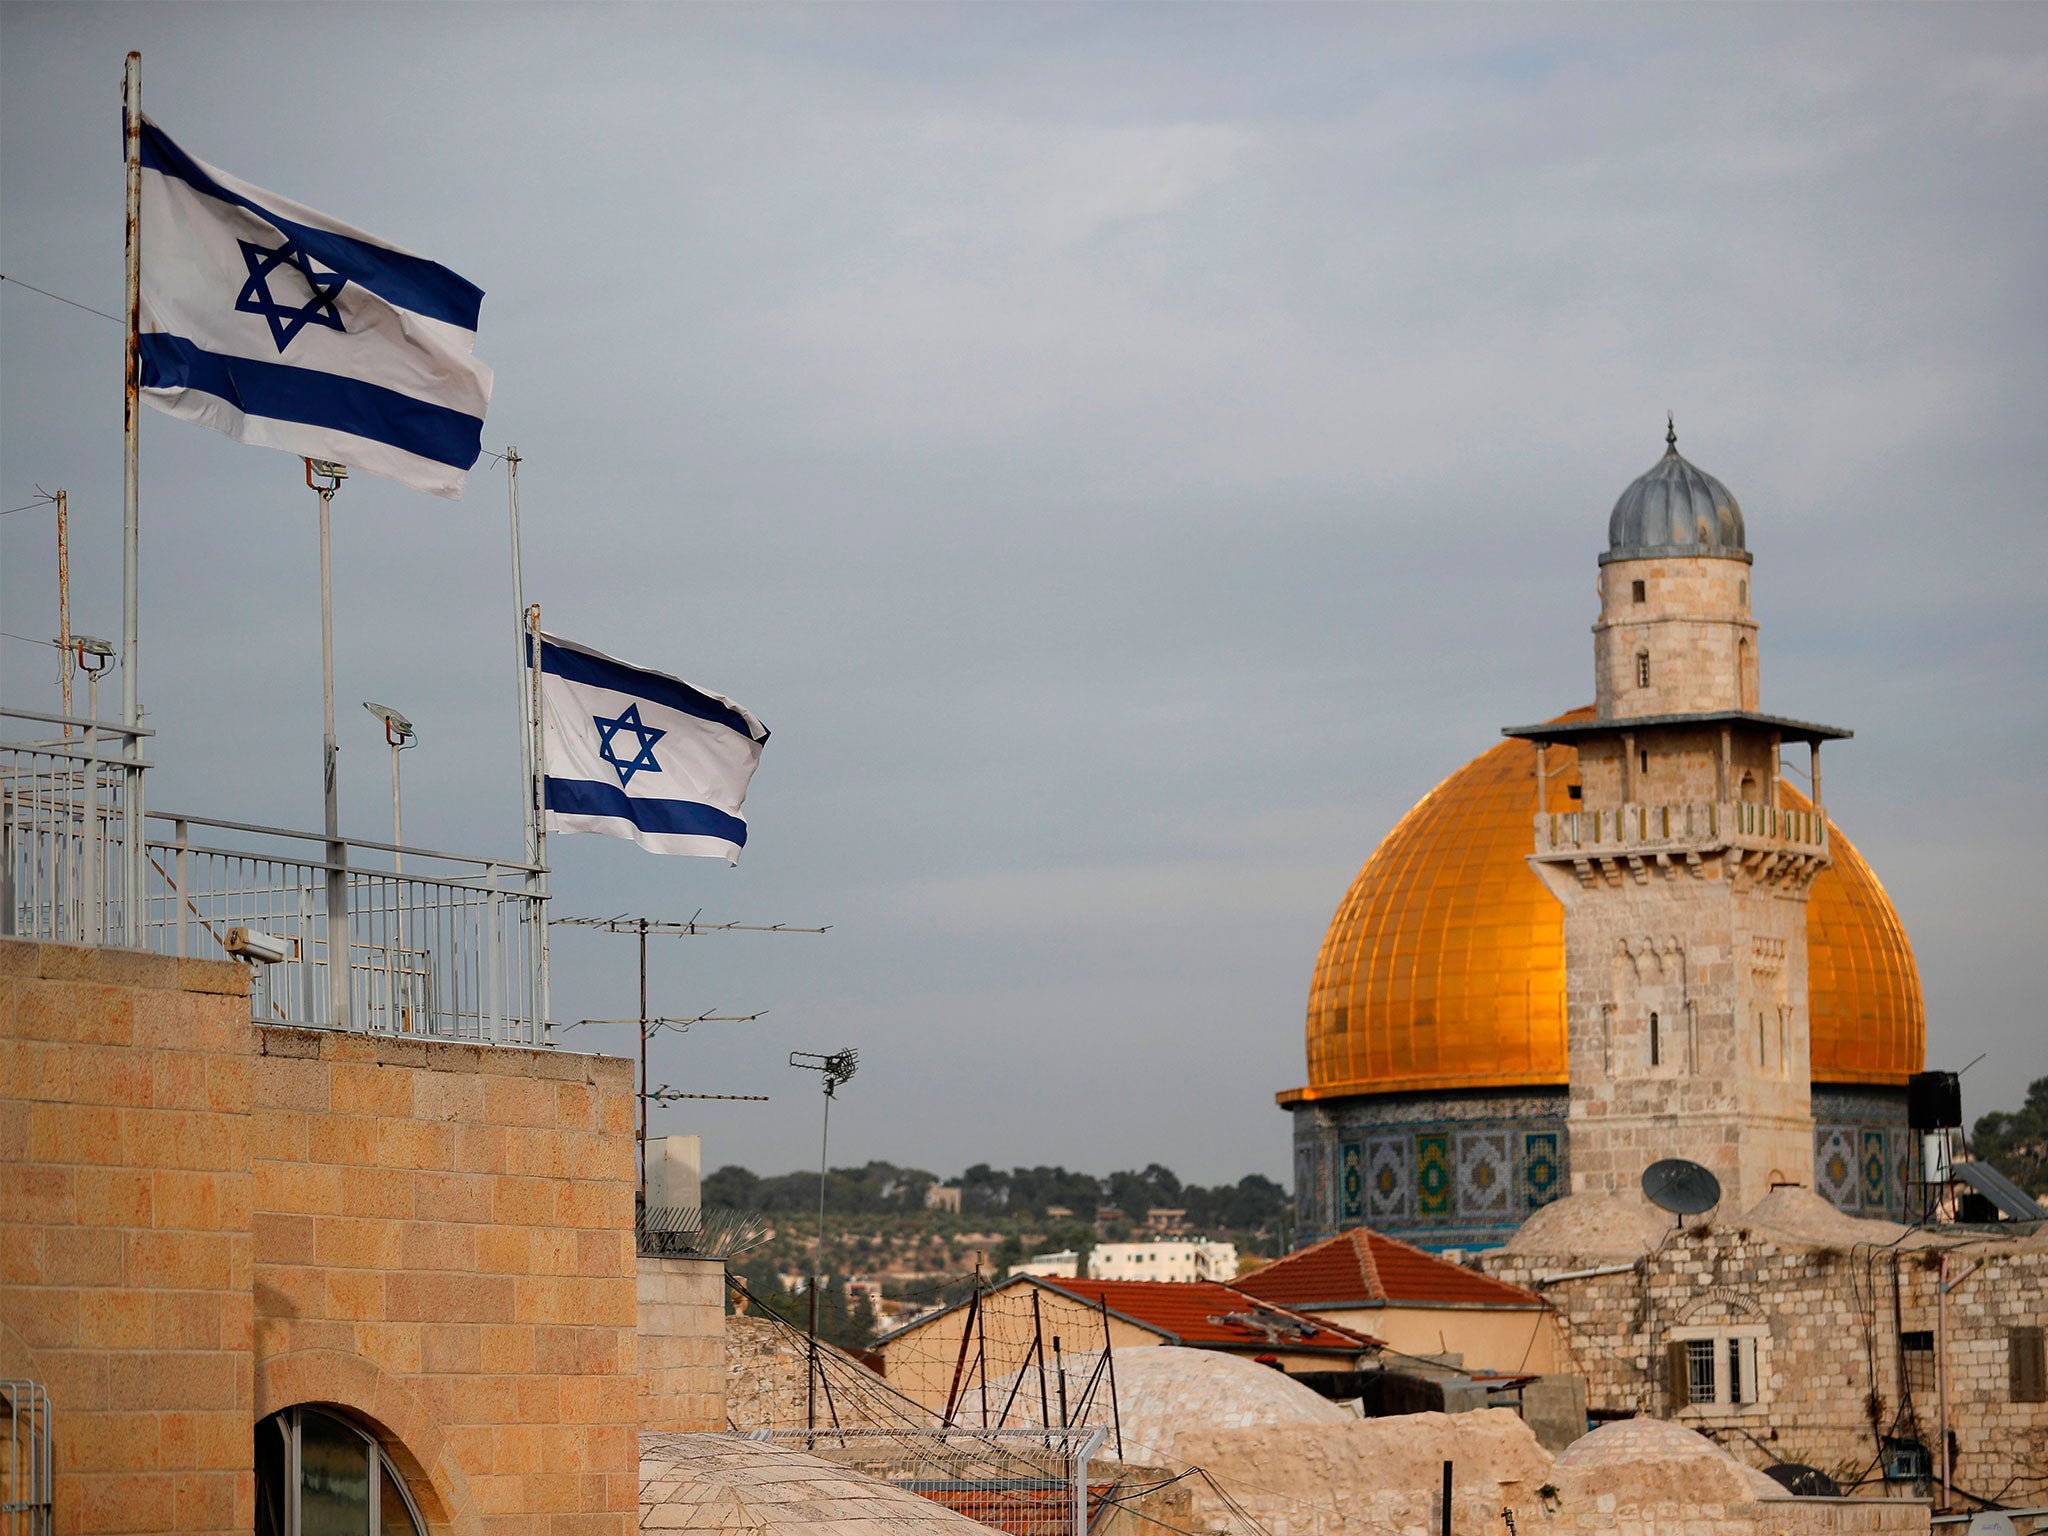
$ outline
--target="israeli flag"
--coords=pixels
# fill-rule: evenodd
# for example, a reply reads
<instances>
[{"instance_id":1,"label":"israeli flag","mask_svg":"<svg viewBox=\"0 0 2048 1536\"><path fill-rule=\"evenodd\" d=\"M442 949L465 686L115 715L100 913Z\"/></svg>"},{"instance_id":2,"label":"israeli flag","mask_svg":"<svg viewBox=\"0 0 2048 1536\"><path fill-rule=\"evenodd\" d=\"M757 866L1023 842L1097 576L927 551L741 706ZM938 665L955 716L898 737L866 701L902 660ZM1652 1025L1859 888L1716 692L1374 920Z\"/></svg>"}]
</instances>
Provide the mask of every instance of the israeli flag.
<instances>
[{"instance_id":1,"label":"israeli flag","mask_svg":"<svg viewBox=\"0 0 2048 1536\"><path fill-rule=\"evenodd\" d=\"M189 157L146 117L142 133L140 359L142 398L162 411L245 442L341 463L446 497L458 497L480 452L481 431L492 388L492 372L472 355L483 291L448 269Z\"/></svg>"},{"instance_id":2,"label":"israeli flag","mask_svg":"<svg viewBox=\"0 0 2048 1536\"><path fill-rule=\"evenodd\" d=\"M748 710L731 700L699 689L668 674L633 667L599 652L546 634L541 635L542 770L546 824L549 831L597 833L624 838L657 853L723 857L735 865L747 836L743 802L769 732Z\"/></svg>"}]
</instances>

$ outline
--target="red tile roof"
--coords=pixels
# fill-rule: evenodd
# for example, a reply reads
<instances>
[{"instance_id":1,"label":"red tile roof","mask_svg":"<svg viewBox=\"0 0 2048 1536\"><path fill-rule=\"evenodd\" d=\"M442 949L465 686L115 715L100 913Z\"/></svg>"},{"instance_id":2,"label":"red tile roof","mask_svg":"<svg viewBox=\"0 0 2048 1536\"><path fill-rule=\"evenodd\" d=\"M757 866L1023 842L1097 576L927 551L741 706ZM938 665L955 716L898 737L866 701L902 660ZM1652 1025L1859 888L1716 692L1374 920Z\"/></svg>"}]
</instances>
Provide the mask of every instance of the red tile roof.
<instances>
[{"instance_id":1,"label":"red tile roof","mask_svg":"<svg viewBox=\"0 0 2048 1536\"><path fill-rule=\"evenodd\" d=\"M1382 1303L1524 1307L1545 1305L1541 1296L1368 1229L1354 1229L1325 1240L1238 1278L1235 1288L1272 1302L1298 1307L1326 1307Z\"/></svg>"},{"instance_id":2,"label":"red tile roof","mask_svg":"<svg viewBox=\"0 0 2048 1536\"><path fill-rule=\"evenodd\" d=\"M1166 1334L1189 1346L1325 1351L1351 1355L1382 1346L1380 1339L1304 1315L1212 1280L1191 1282L1035 1278L1037 1282Z\"/></svg>"}]
</instances>

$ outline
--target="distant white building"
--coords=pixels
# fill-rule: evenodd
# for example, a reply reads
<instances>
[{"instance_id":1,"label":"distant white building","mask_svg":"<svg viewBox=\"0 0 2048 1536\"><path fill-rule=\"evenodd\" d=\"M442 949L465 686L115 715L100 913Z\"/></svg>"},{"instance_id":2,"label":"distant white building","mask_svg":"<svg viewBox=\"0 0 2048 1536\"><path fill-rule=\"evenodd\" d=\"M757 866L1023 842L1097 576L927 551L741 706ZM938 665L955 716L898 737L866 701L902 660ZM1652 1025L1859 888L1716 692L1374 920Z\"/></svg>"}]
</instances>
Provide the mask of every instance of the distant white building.
<instances>
[{"instance_id":1,"label":"distant white building","mask_svg":"<svg viewBox=\"0 0 2048 1536\"><path fill-rule=\"evenodd\" d=\"M1059 1252L1036 1255L1010 1267L1008 1276L1031 1275L1046 1278L1078 1278L1079 1257L1077 1251L1068 1250Z\"/></svg>"},{"instance_id":2,"label":"distant white building","mask_svg":"<svg viewBox=\"0 0 2048 1536\"><path fill-rule=\"evenodd\" d=\"M924 1199L925 1209L942 1211L952 1214L961 1214L962 1187L933 1184L925 1187Z\"/></svg>"},{"instance_id":3,"label":"distant white building","mask_svg":"<svg viewBox=\"0 0 2048 1536\"><path fill-rule=\"evenodd\" d=\"M1109 1280L1212 1281L1230 1282L1237 1275L1238 1253L1234 1243L1185 1239L1160 1241L1098 1244L1089 1251L1088 1278Z\"/></svg>"}]
</instances>

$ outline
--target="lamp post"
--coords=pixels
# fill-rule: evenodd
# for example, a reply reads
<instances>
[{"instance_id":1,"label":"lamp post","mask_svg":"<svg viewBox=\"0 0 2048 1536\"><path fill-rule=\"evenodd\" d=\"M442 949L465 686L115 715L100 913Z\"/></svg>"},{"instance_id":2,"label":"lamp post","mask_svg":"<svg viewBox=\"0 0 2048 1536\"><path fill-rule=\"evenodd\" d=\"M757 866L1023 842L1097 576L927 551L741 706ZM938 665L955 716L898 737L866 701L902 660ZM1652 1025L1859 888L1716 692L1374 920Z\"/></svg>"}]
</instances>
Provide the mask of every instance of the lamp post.
<instances>
[{"instance_id":1,"label":"lamp post","mask_svg":"<svg viewBox=\"0 0 2048 1536\"><path fill-rule=\"evenodd\" d=\"M395 709L365 700L363 707L381 721L390 750L392 795L392 841L395 848L403 843L402 829L400 752L418 744L416 729L409 720ZM402 872L402 853L394 850L394 873Z\"/></svg>"},{"instance_id":2,"label":"lamp post","mask_svg":"<svg viewBox=\"0 0 2048 1536\"><path fill-rule=\"evenodd\" d=\"M325 926L331 1028L348 1029L353 1022L349 994L351 953L346 846L340 836L337 785L337 743L334 702L330 505L332 497L348 474L346 465L308 457L304 459L307 485L318 494L323 678L323 764L324 830L326 839Z\"/></svg>"},{"instance_id":3,"label":"lamp post","mask_svg":"<svg viewBox=\"0 0 2048 1536\"><path fill-rule=\"evenodd\" d=\"M73 634L69 638L79 667L88 677L88 720L84 735L86 789L83 905L81 930L86 943L98 944L105 941L102 835L99 801L98 720L97 695L100 675L111 666L116 653L111 643L97 637Z\"/></svg>"}]
</instances>

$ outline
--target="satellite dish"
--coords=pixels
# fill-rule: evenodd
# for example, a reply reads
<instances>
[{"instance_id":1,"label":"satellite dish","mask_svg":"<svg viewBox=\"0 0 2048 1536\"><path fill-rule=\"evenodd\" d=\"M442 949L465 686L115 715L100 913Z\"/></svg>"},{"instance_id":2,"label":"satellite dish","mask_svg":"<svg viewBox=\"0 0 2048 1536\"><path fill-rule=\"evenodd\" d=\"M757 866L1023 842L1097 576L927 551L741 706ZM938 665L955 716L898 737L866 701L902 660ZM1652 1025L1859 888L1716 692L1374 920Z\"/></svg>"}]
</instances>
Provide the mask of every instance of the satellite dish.
<instances>
[{"instance_id":1,"label":"satellite dish","mask_svg":"<svg viewBox=\"0 0 2048 1536\"><path fill-rule=\"evenodd\" d=\"M1645 1194L1653 1204L1681 1216L1704 1213L1719 1204L1722 1192L1719 1182L1712 1172L1699 1164L1683 1159L1663 1159L1649 1166L1641 1176L1641 1185Z\"/></svg>"},{"instance_id":2,"label":"satellite dish","mask_svg":"<svg viewBox=\"0 0 2048 1536\"><path fill-rule=\"evenodd\" d=\"M1835 1498L1841 1496L1840 1486L1830 1475L1823 1471L1804 1464L1787 1462L1764 1468L1765 1474L1795 1496Z\"/></svg>"},{"instance_id":3,"label":"satellite dish","mask_svg":"<svg viewBox=\"0 0 2048 1536\"><path fill-rule=\"evenodd\" d=\"M2015 1524L2011 1515L2000 1511L1982 1511L1972 1517L1968 1529L1971 1536L2014 1536Z\"/></svg>"}]
</instances>

